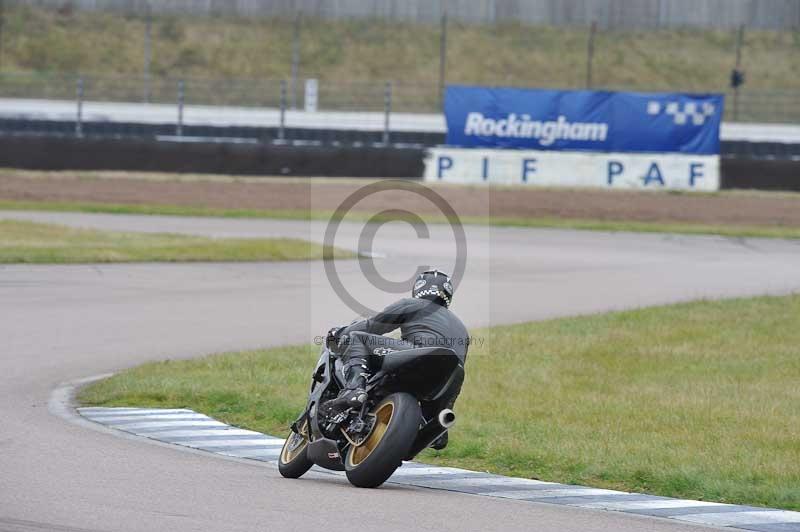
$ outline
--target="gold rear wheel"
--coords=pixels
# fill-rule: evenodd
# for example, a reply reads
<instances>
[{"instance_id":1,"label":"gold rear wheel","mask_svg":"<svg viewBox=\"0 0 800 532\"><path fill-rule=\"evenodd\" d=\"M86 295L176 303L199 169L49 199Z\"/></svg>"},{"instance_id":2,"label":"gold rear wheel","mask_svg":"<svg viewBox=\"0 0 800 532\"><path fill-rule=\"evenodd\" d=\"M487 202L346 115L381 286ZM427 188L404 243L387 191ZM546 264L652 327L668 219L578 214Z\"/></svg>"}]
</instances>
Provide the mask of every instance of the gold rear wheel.
<instances>
[{"instance_id":1,"label":"gold rear wheel","mask_svg":"<svg viewBox=\"0 0 800 532\"><path fill-rule=\"evenodd\" d=\"M381 441L389 427L395 410L394 402L388 401L381 404L373 414L375 417L375 423L368 437L359 445L354 448L351 452L347 453L347 461L349 466L354 467L359 465L371 454Z\"/></svg>"},{"instance_id":2,"label":"gold rear wheel","mask_svg":"<svg viewBox=\"0 0 800 532\"><path fill-rule=\"evenodd\" d=\"M347 478L356 487L373 488L379 486L387 480L402 463L409 451L417 436L422 417L418 400L408 393L398 392L388 396L370 411L370 416L374 416L374 423L371 431L363 441L349 446L344 462Z\"/></svg>"}]
</instances>

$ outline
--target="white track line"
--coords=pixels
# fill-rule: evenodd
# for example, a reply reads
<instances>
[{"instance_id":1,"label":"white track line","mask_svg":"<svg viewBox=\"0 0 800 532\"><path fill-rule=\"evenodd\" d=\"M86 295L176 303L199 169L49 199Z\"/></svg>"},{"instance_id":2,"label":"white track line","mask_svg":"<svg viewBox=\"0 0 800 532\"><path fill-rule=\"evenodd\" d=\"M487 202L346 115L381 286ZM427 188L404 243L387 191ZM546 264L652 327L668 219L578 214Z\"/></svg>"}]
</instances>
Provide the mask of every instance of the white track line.
<instances>
[{"instance_id":1,"label":"white track line","mask_svg":"<svg viewBox=\"0 0 800 532\"><path fill-rule=\"evenodd\" d=\"M442 470L446 468L426 467L411 467L407 468L401 468L396 471L393 476L396 476L400 477L405 476L428 475L440 475L442 476L458 474L467 474L472 472L468 470L452 469Z\"/></svg>"},{"instance_id":2,"label":"white track line","mask_svg":"<svg viewBox=\"0 0 800 532\"><path fill-rule=\"evenodd\" d=\"M160 431L149 433L144 433L141 435L152 439L167 440L170 438L177 438L197 436L233 436L244 435L259 436L263 434L257 432L241 429L224 429L210 430L199 429L197 430L172 430Z\"/></svg>"},{"instance_id":3,"label":"white track line","mask_svg":"<svg viewBox=\"0 0 800 532\"><path fill-rule=\"evenodd\" d=\"M246 458L270 458L277 459L281 452L282 448L275 448L273 449L260 449L228 451L217 451L221 454L237 457Z\"/></svg>"},{"instance_id":4,"label":"white track line","mask_svg":"<svg viewBox=\"0 0 800 532\"><path fill-rule=\"evenodd\" d=\"M445 487L456 482L460 486L468 487L501 486L560 486L561 484L528 479L508 477L488 477L490 478L458 479L447 479L447 478L432 480L428 483L438 486ZM465 470L460 471L464 473L472 473L471 471Z\"/></svg>"},{"instance_id":5,"label":"white track line","mask_svg":"<svg viewBox=\"0 0 800 532\"><path fill-rule=\"evenodd\" d=\"M186 419L211 420L211 418L202 414L177 413L179 414L168 414L150 415L144 416L140 415L130 416L114 416L110 415L96 416L86 416L90 419L100 421L104 424L122 422L140 421L140 419L155 420L163 420L168 421L172 419Z\"/></svg>"},{"instance_id":6,"label":"white track line","mask_svg":"<svg viewBox=\"0 0 800 532\"><path fill-rule=\"evenodd\" d=\"M766 524L787 523L800 523L800 512L796 512L779 510L770 510L766 509L763 511L750 511L717 513L695 514L676 516L675 519L689 522L719 526L734 526Z\"/></svg>"},{"instance_id":7,"label":"white track line","mask_svg":"<svg viewBox=\"0 0 800 532\"><path fill-rule=\"evenodd\" d=\"M97 408L83 409L79 409L82 416L94 418L106 415L124 416L133 415L153 415L181 413L190 414L198 414L192 410L182 409L143 409L129 408L118 410L114 408Z\"/></svg>"},{"instance_id":8,"label":"white track line","mask_svg":"<svg viewBox=\"0 0 800 532\"><path fill-rule=\"evenodd\" d=\"M239 440L233 439L228 440L194 440L178 443L193 447L222 447L245 446L279 447L282 447L284 440L278 439L243 439Z\"/></svg>"},{"instance_id":9,"label":"white track line","mask_svg":"<svg viewBox=\"0 0 800 532\"><path fill-rule=\"evenodd\" d=\"M585 508L615 510L630 510L653 509L664 509L694 507L729 506L722 503L701 501L666 499L665 500L647 501L623 501L603 502L581 503L573 505Z\"/></svg>"},{"instance_id":10,"label":"white track line","mask_svg":"<svg viewBox=\"0 0 800 532\"><path fill-rule=\"evenodd\" d=\"M145 421L134 423L124 423L120 424L110 423L109 426L128 431L137 429L160 428L168 429L173 428L191 426L224 427L230 426L214 420L207 420L168 421L159 420Z\"/></svg>"},{"instance_id":11,"label":"white track line","mask_svg":"<svg viewBox=\"0 0 800 532\"><path fill-rule=\"evenodd\" d=\"M618 491L592 488L563 488L565 489L541 490L526 490L483 492L477 493L480 495L487 495L504 498L518 499L541 498L541 499L563 497L598 495L627 495L627 493Z\"/></svg>"}]
</instances>

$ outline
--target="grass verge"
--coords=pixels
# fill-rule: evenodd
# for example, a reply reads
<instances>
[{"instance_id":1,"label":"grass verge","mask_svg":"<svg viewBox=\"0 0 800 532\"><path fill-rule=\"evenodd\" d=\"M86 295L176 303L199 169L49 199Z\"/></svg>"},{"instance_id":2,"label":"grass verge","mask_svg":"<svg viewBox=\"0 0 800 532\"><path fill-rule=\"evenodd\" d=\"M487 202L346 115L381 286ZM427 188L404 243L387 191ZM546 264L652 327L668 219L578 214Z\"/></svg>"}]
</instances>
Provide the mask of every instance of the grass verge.
<instances>
[{"instance_id":1,"label":"grass verge","mask_svg":"<svg viewBox=\"0 0 800 532\"><path fill-rule=\"evenodd\" d=\"M212 261L277 261L322 259L324 246L299 239L216 239L186 235L113 232L71 228L57 225L11 220L0 220L0 263L76 263L145 262ZM335 249L334 257L342 258L353 257L352 253Z\"/></svg>"},{"instance_id":2,"label":"grass verge","mask_svg":"<svg viewBox=\"0 0 800 532\"><path fill-rule=\"evenodd\" d=\"M800 510L800 362L800 296L698 302L472 331L476 341L468 359L466 384L456 409L461 416L446 451L422 453L421 461L545 480L651 493L659 495ZM197 360L155 362L136 367L82 389L78 399L85 404L111 406L189 407L233 424L273 434L283 434L304 403L309 371L318 355L314 346L297 346L208 356Z\"/></svg>"},{"instance_id":3,"label":"grass verge","mask_svg":"<svg viewBox=\"0 0 800 532\"><path fill-rule=\"evenodd\" d=\"M738 238L743 237L800 239L800 227L743 225L739 226L669 222L648 222L617 220L601 220L583 219L464 216L461 220L463 224L509 227L551 228L616 232L634 232L700 235L714 235ZM192 206L146 204L122 204L24 201L0 200L0 210L33 210L63 212L188 216L208 216L234 218L253 218L307 220L329 220L334 211L232 209ZM350 212L346 219L364 221L373 217L366 212ZM428 223L448 223L443 216L420 215Z\"/></svg>"},{"instance_id":4,"label":"grass verge","mask_svg":"<svg viewBox=\"0 0 800 532\"><path fill-rule=\"evenodd\" d=\"M357 84L345 95L329 91L326 81L396 80L392 106L401 109L437 109L440 33L439 25L384 21L371 17L355 20L323 20L305 15L301 20L299 56L300 76L322 79L320 102L352 102L354 93L379 108L383 93L373 89L367 96ZM108 11L83 11L62 6L57 10L47 10L16 2L5 7L3 26L3 70L7 72L56 73L85 72L115 76L142 76L146 31L145 17ZM248 16L200 16L184 11L174 15L154 15L151 33L152 52L151 74L155 81L194 78L284 79L292 68L294 27L290 19ZM452 18L447 29L447 83L573 87L585 85L588 27L550 27L501 22L495 25L466 25ZM720 90L726 87L737 36L735 31L691 29L601 30L596 33L593 80L596 86L635 89ZM800 36L796 31L766 31L748 28L743 45L742 68L748 72L746 90L767 88L794 89L800 86L798 79ZM227 85L225 91L202 85L188 93L198 103L256 103L265 98L264 90L254 91L251 84ZM124 87L110 79L106 84L95 83L87 88L87 95L142 97L141 86ZM174 100L174 83L157 83L153 98ZM7 82L11 94L30 95L30 87ZM68 83L50 89L71 98L74 88ZM274 102L278 95L277 89L265 96Z\"/></svg>"}]
</instances>

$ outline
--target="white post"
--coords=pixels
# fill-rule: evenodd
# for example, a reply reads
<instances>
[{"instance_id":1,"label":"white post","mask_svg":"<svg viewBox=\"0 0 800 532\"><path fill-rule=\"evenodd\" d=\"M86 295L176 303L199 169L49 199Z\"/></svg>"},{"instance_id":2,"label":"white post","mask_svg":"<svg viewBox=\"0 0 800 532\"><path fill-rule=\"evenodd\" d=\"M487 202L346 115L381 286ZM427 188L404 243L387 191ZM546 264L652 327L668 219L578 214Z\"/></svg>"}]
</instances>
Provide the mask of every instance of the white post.
<instances>
[{"instance_id":1,"label":"white post","mask_svg":"<svg viewBox=\"0 0 800 532\"><path fill-rule=\"evenodd\" d=\"M390 140L390 119L392 100L392 86L391 82L386 82L384 94L384 120L383 143L384 145L388 145Z\"/></svg>"},{"instance_id":2,"label":"white post","mask_svg":"<svg viewBox=\"0 0 800 532\"><path fill-rule=\"evenodd\" d=\"M77 108L75 130L75 135L78 137L83 137L82 116L83 109L84 89L84 81L83 77L79 77L77 81L76 92Z\"/></svg>"},{"instance_id":3,"label":"white post","mask_svg":"<svg viewBox=\"0 0 800 532\"><path fill-rule=\"evenodd\" d=\"M304 109L307 112L316 112L318 109L318 80L313 78L305 80Z\"/></svg>"},{"instance_id":4,"label":"white post","mask_svg":"<svg viewBox=\"0 0 800 532\"><path fill-rule=\"evenodd\" d=\"M178 112L178 118L176 130L177 137L183 137L184 106L185 100L185 83L183 79L178 82L177 94Z\"/></svg>"}]
</instances>

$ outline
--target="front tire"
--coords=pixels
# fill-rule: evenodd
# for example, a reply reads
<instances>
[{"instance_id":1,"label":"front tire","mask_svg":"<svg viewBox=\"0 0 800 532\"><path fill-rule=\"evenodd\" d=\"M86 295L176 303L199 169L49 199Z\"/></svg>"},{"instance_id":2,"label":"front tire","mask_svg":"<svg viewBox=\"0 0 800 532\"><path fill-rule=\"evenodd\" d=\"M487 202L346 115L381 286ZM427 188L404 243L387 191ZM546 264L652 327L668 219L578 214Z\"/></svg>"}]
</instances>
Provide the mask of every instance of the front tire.
<instances>
[{"instance_id":1,"label":"front tire","mask_svg":"<svg viewBox=\"0 0 800 532\"><path fill-rule=\"evenodd\" d=\"M283 446L279 457L278 464L280 474L286 478L298 478L307 472L314 464L307 458L308 436L308 423L306 420L299 429L299 434L292 431L287 438Z\"/></svg>"},{"instance_id":2,"label":"front tire","mask_svg":"<svg viewBox=\"0 0 800 532\"><path fill-rule=\"evenodd\" d=\"M357 447L350 445L345 458L346 477L354 486L369 488L377 487L384 483L402 463L403 459L409 452L418 432L421 419L420 405L416 398L406 393L396 393L387 397L369 412L377 417L373 430L363 443Z\"/></svg>"}]
</instances>

